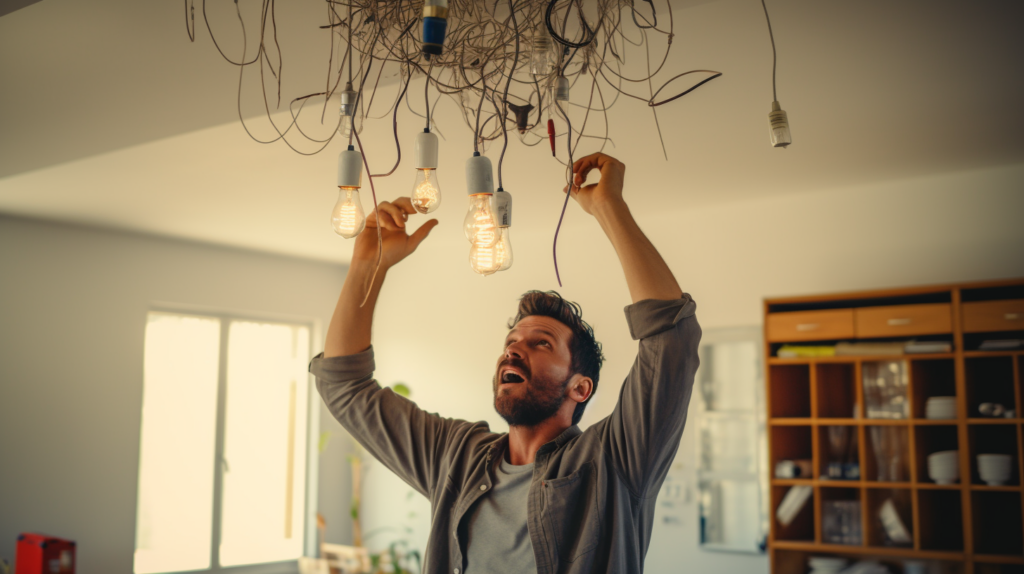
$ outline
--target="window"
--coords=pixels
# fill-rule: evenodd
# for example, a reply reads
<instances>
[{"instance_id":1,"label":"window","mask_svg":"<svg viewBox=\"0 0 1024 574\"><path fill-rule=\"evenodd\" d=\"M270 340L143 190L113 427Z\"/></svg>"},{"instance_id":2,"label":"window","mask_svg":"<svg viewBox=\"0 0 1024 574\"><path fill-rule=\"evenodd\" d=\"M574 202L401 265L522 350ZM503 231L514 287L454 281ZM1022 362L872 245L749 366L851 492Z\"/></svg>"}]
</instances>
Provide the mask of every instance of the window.
<instances>
[{"instance_id":1,"label":"window","mask_svg":"<svg viewBox=\"0 0 1024 574\"><path fill-rule=\"evenodd\" d=\"M139 481L134 569L136 574L202 570L294 560L303 555L307 518L307 457L310 384L306 366L310 355L310 326L153 311L148 316L145 334Z\"/></svg>"},{"instance_id":2,"label":"window","mask_svg":"<svg viewBox=\"0 0 1024 574\"><path fill-rule=\"evenodd\" d=\"M696 378L695 396L698 400L697 423L699 434L697 449L701 536L702 548L712 550L763 553L767 524L767 483L763 469L766 465L766 439L763 391L762 345L759 327L728 329L711 329L704 332L699 352L701 362Z\"/></svg>"}]
</instances>

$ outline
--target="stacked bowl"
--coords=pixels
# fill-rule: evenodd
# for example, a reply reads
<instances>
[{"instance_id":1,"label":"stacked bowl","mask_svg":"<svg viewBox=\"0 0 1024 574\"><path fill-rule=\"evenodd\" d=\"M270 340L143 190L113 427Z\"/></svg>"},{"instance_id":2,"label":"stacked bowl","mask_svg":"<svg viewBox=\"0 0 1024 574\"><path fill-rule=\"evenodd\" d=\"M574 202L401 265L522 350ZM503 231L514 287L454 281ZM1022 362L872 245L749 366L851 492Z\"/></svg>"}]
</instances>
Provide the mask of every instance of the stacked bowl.
<instances>
[{"instance_id":1,"label":"stacked bowl","mask_svg":"<svg viewBox=\"0 0 1024 574\"><path fill-rule=\"evenodd\" d=\"M927 399L925 407L925 417L928 419L953 419L957 418L956 407L956 396L935 396Z\"/></svg>"},{"instance_id":2,"label":"stacked bowl","mask_svg":"<svg viewBox=\"0 0 1024 574\"><path fill-rule=\"evenodd\" d=\"M986 484L992 486L1002 486L1009 482L1012 474L1012 456L1004 454L981 454L977 456L979 476Z\"/></svg>"},{"instance_id":3,"label":"stacked bowl","mask_svg":"<svg viewBox=\"0 0 1024 574\"><path fill-rule=\"evenodd\" d=\"M959 479L959 451L957 450L935 452L927 457L929 477L938 484L945 485L955 484Z\"/></svg>"},{"instance_id":4,"label":"stacked bowl","mask_svg":"<svg viewBox=\"0 0 1024 574\"><path fill-rule=\"evenodd\" d=\"M811 568L810 574L837 574L845 568L848 562L846 559L835 557L812 556L808 560L808 564Z\"/></svg>"}]
</instances>

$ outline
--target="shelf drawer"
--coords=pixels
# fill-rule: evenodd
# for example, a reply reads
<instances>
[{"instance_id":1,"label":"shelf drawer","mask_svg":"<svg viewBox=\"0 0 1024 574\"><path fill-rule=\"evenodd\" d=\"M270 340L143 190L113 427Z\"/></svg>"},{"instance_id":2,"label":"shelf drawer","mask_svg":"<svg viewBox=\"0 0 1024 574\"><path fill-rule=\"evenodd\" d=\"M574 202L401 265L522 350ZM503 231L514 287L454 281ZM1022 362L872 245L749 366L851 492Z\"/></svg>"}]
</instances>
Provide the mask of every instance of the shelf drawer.
<instances>
[{"instance_id":1,"label":"shelf drawer","mask_svg":"<svg viewBox=\"0 0 1024 574\"><path fill-rule=\"evenodd\" d=\"M1014 300L1005 300L964 303L962 307L963 328L964 332L984 332L1010 330L1024 330L1024 298Z\"/></svg>"},{"instance_id":2,"label":"shelf drawer","mask_svg":"<svg viewBox=\"0 0 1024 574\"><path fill-rule=\"evenodd\" d=\"M873 307L856 309L855 314L856 336L860 338L875 338L952 333L951 304L922 304L917 305Z\"/></svg>"},{"instance_id":3,"label":"shelf drawer","mask_svg":"<svg viewBox=\"0 0 1024 574\"><path fill-rule=\"evenodd\" d=\"M769 342L797 342L802 341L847 339L854 337L854 318L852 309L837 309L839 310L804 311L768 314L767 319L767 331L766 335Z\"/></svg>"}]
</instances>

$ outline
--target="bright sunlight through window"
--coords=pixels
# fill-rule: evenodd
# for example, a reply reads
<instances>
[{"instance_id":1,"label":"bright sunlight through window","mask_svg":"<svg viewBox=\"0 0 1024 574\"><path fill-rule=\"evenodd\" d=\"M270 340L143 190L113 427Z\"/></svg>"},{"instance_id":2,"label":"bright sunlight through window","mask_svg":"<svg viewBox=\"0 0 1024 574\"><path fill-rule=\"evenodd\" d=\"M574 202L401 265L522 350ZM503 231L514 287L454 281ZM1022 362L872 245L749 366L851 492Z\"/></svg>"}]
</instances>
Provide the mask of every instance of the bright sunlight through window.
<instances>
[{"instance_id":1,"label":"bright sunlight through window","mask_svg":"<svg viewBox=\"0 0 1024 574\"><path fill-rule=\"evenodd\" d=\"M151 312L145 332L143 400L135 562L135 574L151 574L293 560L302 555L305 525L307 422L309 391L307 365L310 349L310 332L308 326L258 322L158 312ZM221 464L215 464L219 452L223 452ZM218 404L218 395L225 397L223 405ZM218 439L218 425L224 430Z\"/></svg>"}]
</instances>

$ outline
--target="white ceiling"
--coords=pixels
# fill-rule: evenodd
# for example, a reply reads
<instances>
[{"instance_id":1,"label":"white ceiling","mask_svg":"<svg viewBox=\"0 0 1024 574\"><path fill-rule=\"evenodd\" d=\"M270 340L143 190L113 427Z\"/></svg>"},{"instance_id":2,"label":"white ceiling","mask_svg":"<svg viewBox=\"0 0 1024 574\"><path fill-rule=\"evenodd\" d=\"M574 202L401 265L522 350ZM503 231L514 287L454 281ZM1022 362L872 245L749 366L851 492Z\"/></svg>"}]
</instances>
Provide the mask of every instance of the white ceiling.
<instances>
[{"instance_id":1,"label":"white ceiling","mask_svg":"<svg viewBox=\"0 0 1024 574\"><path fill-rule=\"evenodd\" d=\"M1020 33L1024 4L1018 1L905 1L832 2L784 0L769 1L779 52L778 86L780 102L789 113L795 142L788 151L769 148L766 117L771 103L771 54L760 3L753 0L674 1L676 33L669 71L710 67L725 75L658 111L670 161L663 159L650 110L641 103L622 100L611 113L612 152L629 165L628 193L635 212L681 210L695 205L822 190L855 184L1024 161L1024 34ZM349 244L329 231L328 213L336 197L334 162L341 142L312 157L299 156L280 143L262 146L248 138L239 123L236 109L237 69L221 59L200 21L195 44L188 42L181 2L45 0L0 17L0 204L1 212L103 225L332 261L347 261ZM302 0L278 5L286 77L283 99L323 89L328 37L314 32L325 16L322 1ZM517 233L550 228L563 170L542 147L528 148L513 140L505 160L505 187L515 193ZM442 103L437 119L446 140L442 142L440 174L446 201L437 214L443 225L459 226L464 208L463 162L472 152L472 137L453 105ZM389 119L369 123L362 139L373 171L387 171L395 159ZM231 1L210 0L210 15L224 49L237 58L242 48ZM394 177L375 180L384 199L408 193L413 169L405 161ZM420 120L403 108L399 118L403 150L408 158ZM269 133L251 90L243 106L257 133ZM239 0L245 14L257 14L259 2Z\"/></svg>"}]
</instances>

